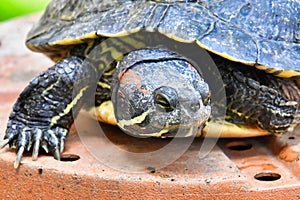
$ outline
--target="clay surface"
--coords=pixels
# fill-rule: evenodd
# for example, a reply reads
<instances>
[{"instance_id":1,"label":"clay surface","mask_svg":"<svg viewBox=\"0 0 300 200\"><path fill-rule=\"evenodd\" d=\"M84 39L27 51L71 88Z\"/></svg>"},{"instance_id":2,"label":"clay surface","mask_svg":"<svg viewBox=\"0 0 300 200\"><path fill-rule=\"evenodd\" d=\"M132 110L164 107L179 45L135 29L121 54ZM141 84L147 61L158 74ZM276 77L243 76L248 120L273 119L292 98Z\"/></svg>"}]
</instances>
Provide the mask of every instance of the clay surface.
<instances>
[{"instance_id":1,"label":"clay surface","mask_svg":"<svg viewBox=\"0 0 300 200\"><path fill-rule=\"evenodd\" d=\"M296 134L299 130L292 135L287 135L280 137L273 136L247 139L221 139L206 157L200 159L199 152L203 139L195 139L186 152L178 159L162 169L157 169L146 162L141 164L145 169L135 174L131 170L135 163L123 165L123 170L112 169L109 165L96 159L94 153L84 146L88 144L93 145L99 139L104 148L108 143L95 131L82 141L82 136L74 126L66 143L66 148L61 161L57 161L51 155L41 154L37 161L31 161L31 154L26 154L22 160L19 169L13 169L13 162L16 156L15 152L6 147L0 151L0 199L208 199L300 199L300 177L299 144L300 136ZM43 55L31 52L24 45L25 36L32 24L38 19L39 15L35 15L10 21L0 24L0 138L3 138L9 113L18 95L28 82L38 73L52 65L52 61ZM134 138L123 133L116 127L105 125L101 125L109 141L118 148L137 153L145 153L162 148L172 140L155 139L151 138L146 139ZM84 121L84 117L79 123L88 126L88 122ZM106 152L99 152L110 155L109 148L105 148ZM173 152L169 152L161 157L167 156Z\"/></svg>"}]
</instances>

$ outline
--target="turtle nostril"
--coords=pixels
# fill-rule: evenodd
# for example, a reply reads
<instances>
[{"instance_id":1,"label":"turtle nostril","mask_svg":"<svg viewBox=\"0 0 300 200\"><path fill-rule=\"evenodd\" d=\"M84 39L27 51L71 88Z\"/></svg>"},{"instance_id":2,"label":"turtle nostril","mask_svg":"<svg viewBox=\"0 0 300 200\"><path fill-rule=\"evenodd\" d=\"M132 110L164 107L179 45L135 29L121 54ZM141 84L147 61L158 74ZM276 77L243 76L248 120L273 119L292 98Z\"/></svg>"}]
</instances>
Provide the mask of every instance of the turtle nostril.
<instances>
[{"instance_id":1,"label":"turtle nostril","mask_svg":"<svg viewBox=\"0 0 300 200\"><path fill-rule=\"evenodd\" d=\"M199 110L201 106L199 101L196 101L192 103L191 104L190 106L191 110L195 112Z\"/></svg>"}]
</instances>

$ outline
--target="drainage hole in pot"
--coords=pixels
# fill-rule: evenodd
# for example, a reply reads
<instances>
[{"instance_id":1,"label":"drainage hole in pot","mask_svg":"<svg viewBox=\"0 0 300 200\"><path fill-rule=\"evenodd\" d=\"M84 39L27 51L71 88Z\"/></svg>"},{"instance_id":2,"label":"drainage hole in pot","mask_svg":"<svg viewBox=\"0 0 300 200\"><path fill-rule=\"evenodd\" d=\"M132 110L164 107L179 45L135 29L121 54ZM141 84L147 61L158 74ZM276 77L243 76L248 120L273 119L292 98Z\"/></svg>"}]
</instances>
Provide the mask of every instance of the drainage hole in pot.
<instances>
[{"instance_id":1,"label":"drainage hole in pot","mask_svg":"<svg viewBox=\"0 0 300 200\"><path fill-rule=\"evenodd\" d=\"M247 150L252 148L252 144L242 141L233 141L235 142L231 142L226 145L227 148L231 150L240 151L242 151Z\"/></svg>"},{"instance_id":2,"label":"drainage hole in pot","mask_svg":"<svg viewBox=\"0 0 300 200\"><path fill-rule=\"evenodd\" d=\"M281 178L281 175L277 173L269 172L261 172L263 173L259 173L254 176L254 178L260 181L275 181Z\"/></svg>"},{"instance_id":3,"label":"drainage hole in pot","mask_svg":"<svg viewBox=\"0 0 300 200\"><path fill-rule=\"evenodd\" d=\"M71 162L76 161L80 159L80 156L79 156L75 154L62 154L61 157L61 161L66 162Z\"/></svg>"}]
</instances>

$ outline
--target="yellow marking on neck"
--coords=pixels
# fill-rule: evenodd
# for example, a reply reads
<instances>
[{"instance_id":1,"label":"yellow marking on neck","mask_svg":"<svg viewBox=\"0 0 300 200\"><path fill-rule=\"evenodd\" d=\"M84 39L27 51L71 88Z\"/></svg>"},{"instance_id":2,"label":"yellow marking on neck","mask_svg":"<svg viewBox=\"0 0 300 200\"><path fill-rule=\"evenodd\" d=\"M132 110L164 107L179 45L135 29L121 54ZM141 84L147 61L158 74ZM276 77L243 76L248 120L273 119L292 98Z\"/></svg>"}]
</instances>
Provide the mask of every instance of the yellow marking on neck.
<instances>
[{"instance_id":1,"label":"yellow marking on neck","mask_svg":"<svg viewBox=\"0 0 300 200\"><path fill-rule=\"evenodd\" d=\"M199 132L194 132L196 129L196 127L193 126L189 127L189 129L184 128L181 130L185 130L188 132L185 134L183 134L179 132L178 135L174 136L176 135L169 136L167 135L163 135L169 132L170 130L167 128L163 128L161 131L153 133L147 134L139 134L139 136L152 137L171 138L176 137L184 138L187 137L199 137L201 134L201 132L199 136ZM181 131L180 129L179 131Z\"/></svg>"},{"instance_id":2,"label":"yellow marking on neck","mask_svg":"<svg viewBox=\"0 0 300 200\"><path fill-rule=\"evenodd\" d=\"M98 82L98 86L99 86L106 89L110 89L111 88L109 84L102 82Z\"/></svg>"},{"instance_id":3,"label":"yellow marking on neck","mask_svg":"<svg viewBox=\"0 0 300 200\"><path fill-rule=\"evenodd\" d=\"M51 120L50 128L57 124L58 120L61 119L61 118L69 113L70 113L71 109L75 106L82 97L85 90L86 91L88 87L87 85L86 87L82 88L76 96L72 101L72 102L68 104L66 108L63 111L63 112L58 115L53 117Z\"/></svg>"},{"instance_id":4,"label":"yellow marking on neck","mask_svg":"<svg viewBox=\"0 0 300 200\"><path fill-rule=\"evenodd\" d=\"M125 126L128 126L141 123L144 121L148 114L152 112L152 109L149 109L149 110L141 114L141 115L134 118L130 120L120 120L118 123L119 126L124 129Z\"/></svg>"},{"instance_id":5,"label":"yellow marking on neck","mask_svg":"<svg viewBox=\"0 0 300 200\"><path fill-rule=\"evenodd\" d=\"M95 40L92 40L88 42L87 45L87 46L84 52L85 55L88 55L91 50L92 50L94 46Z\"/></svg>"},{"instance_id":6,"label":"yellow marking on neck","mask_svg":"<svg viewBox=\"0 0 300 200\"><path fill-rule=\"evenodd\" d=\"M145 43L142 42L135 39L136 38L130 37L124 37L126 38L122 38L122 41L128 44L129 44L137 49L145 47Z\"/></svg>"},{"instance_id":7,"label":"yellow marking on neck","mask_svg":"<svg viewBox=\"0 0 300 200\"><path fill-rule=\"evenodd\" d=\"M123 57L123 53L117 50L116 46L118 46L118 43L115 45L108 46L106 42L105 41L101 43L100 42L101 48L101 54L105 54L103 53L109 52L111 55L113 59L117 61L122 59ZM114 43L116 43L115 40ZM106 61L105 63L107 63Z\"/></svg>"},{"instance_id":8,"label":"yellow marking on neck","mask_svg":"<svg viewBox=\"0 0 300 200\"><path fill-rule=\"evenodd\" d=\"M114 67L112 70L107 71L103 73L103 76L112 76L116 70Z\"/></svg>"},{"instance_id":9,"label":"yellow marking on neck","mask_svg":"<svg viewBox=\"0 0 300 200\"><path fill-rule=\"evenodd\" d=\"M170 131L167 129L163 129L159 132L147 134L139 134L139 136L152 137L162 137L163 139L163 134L167 133Z\"/></svg>"}]
</instances>

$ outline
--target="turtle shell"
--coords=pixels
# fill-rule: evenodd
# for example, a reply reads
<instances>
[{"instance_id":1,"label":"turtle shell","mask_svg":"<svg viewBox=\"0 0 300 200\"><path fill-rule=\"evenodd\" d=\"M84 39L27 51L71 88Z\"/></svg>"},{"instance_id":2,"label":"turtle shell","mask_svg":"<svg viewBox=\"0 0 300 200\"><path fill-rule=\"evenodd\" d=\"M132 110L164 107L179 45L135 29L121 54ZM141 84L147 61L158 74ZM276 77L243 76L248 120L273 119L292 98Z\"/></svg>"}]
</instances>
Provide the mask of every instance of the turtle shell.
<instances>
[{"instance_id":1,"label":"turtle shell","mask_svg":"<svg viewBox=\"0 0 300 200\"><path fill-rule=\"evenodd\" d=\"M128 35L143 30L151 32L155 31L179 42L191 43L195 42L201 47L209 51L231 60L254 66L277 76L288 78L294 77L300 78L300 1L287 0L266 1L256 0L217 0L187 1L165 0L148 1L144 0L137 1L125 0L81 0L77 1L61 0L52 0L41 19L33 28L28 35L26 46L34 50L47 53L65 51L68 46L82 43L86 39L91 39L101 37L118 37Z\"/></svg>"}]
</instances>

